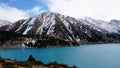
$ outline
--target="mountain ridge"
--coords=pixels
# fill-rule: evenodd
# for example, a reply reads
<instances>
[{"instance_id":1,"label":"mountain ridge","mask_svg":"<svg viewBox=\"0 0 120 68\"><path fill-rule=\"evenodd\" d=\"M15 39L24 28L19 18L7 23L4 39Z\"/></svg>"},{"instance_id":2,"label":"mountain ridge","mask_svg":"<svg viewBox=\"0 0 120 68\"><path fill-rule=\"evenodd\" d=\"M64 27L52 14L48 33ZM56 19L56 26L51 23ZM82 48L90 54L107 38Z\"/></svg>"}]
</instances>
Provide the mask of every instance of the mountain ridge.
<instances>
[{"instance_id":1,"label":"mountain ridge","mask_svg":"<svg viewBox=\"0 0 120 68\"><path fill-rule=\"evenodd\" d=\"M39 36L40 40L39 41L36 45L38 46L38 43L41 44L40 41L41 40L42 42L44 38L45 39L44 42L46 43L48 42L50 43L47 44L47 45L51 44L52 45L51 43L56 43L53 45L58 45L62 43L59 41L61 41L68 44L67 45L73 45L73 43L77 44L78 45L84 43L104 43L115 42L119 42L120 40L120 27L119 20L112 20L109 22L104 21L100 20L97 20L89 17L78 19L73 18L73 17L61 15L61 14L48 11L49 12L45 12L33 17L26 19L22 19L17 21L10 25L5 29L2 31L14 32L23 35ZM50 38L51 40L55 40L55 42L50 42ZM66 45L66 44L62 44L62 45ZM37 39L36 41L38 41ZM31 46L33 46L32 44ZM41 46L40 44L39 46ZM73 42L70 42L71 41Z\"/></svg>"}]
</instances>

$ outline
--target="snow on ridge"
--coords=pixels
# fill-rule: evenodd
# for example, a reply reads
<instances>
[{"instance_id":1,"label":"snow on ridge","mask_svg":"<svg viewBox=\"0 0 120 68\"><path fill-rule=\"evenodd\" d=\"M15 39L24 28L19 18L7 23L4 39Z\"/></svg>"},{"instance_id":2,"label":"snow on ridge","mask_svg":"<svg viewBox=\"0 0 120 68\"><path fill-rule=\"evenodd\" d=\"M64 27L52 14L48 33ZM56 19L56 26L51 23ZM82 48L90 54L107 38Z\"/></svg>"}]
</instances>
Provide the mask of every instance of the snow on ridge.
<instances>
[{"instance_id":1,"label":"snow on ridge","mask_svg":"<svg viewBox=\"0 0 120 68\"><path fill-rule=\"evenodd\" d=\"M29 19L30 20L30 18L28 19L21 24L19 28L14 32L16 32L20 31L25 24L28 23Z\"/></svg>"},{"instance_id":2,"label":"snow on ridge","mask_svg":"<svg viewBox=\"0 0 120 68\"><path fill-rule=\"evenodd\" d=\"M10 25L11 23L9 21L5 20L0 20L0 27L7 25Z\"/></svg>"},{"instance_id":3,"label":"snow on ridge","mask_svg":"<svg viewBox=\"0 0 120 68\"><path fill-rule=\"evenodd\" d=\"M36 19L37 18L32 18L28 24L29 25L33 25Z\"/></svg>"},{"instance_id":4,"label":"snow on ridge","mask_svg":"<svg viewBox=\"0 0 120 68\"><path fill-rule=\"evenodd\" d=\"M28 32L29 31L33 28L31 27L27 27L27 28L23 33L25 36Z\"/></svg>"},{"instance_id":5,"label":"snow on ridge","mask_svg":"<svg viewBox=\"0 0 120 68\"><path fill-rule=\"evenodd\" d=\"M45 28L48 29L48 31L47 34L50 34L50 32L53 32L52 26L55 24L55 14L51 12L46 12L41 14L41 15L40 14L38 18L39 18L39 20L42 19L43 21L42 21L42 25L41 26L39 26L39 28L38 28L36 33L42 34L44 32L43 28ZM51 30L52 29L52 31ZM49 28L49 29L48 28Z\"/></svg>"},{"instance_id":6,"label":"snow on ridge","mask_svg":"<svg viewBox=\"0 0 120 68\"><path fill-rule=\"evenodd\" d=\"M68 32L69 30L71 34L72 32L70 31L73 31L69 28L71 25L71 24L73 25L77 23L78 23L78 21L85 24L86 25L87 25L92 28L93 28L98 31L104 32L104 31L112 33L120 33L119 30L120 32L120 22L119 24L120 20L112 20L108 22L109 21L97 20L90 17L84 17L80 19L76 19L72 17L68 16L62 15L61 14L48 11L49 12L44 12L40 14L39 15L32 18L31 17L31 21L30 18L23 22L21 26L20 24L20 26L15 32L19 31L20 30L21 30L24 25L27 25L27 29L22 33L25 34L31 29L32 29L32 25L33 25L36 19L37 19L39 20L41 24L37 29L36 33L38 33L39 31L40 35L43 31L43 28L49 28L47 32L47 34L53 33L54 31L53 32L54 28L54 24L57 22L55 22L55 18L58 17L63 23L68 30Z\"/></svg>"},{"instance_id":7,"label":"snow on ridge","mask_svg":"<svg viewBox=\"0 0 120 68\"><path fill-rule=\"evenodd\" d=\"M30 31L31 30L36 19L37 18L33 18L30 20L31 21L27 23L27 27L25 31L23 33L24 35L28 33L28 31Z\"/></svg>"},{"instance_id":8,"label":"snow on ridge","mask_svg":"<svg viewBox=\"0 0 120 68\"><path fill-rule=\"evenodd\" d=\"M118 30L120 30L120 22L119 24L120 21L117 21L115 25L115 23L113 23L113 21L107 22L108 21L98 20L88 17L84 17L84 18L79 19L79 21L87 25L90 25L88 26L95 28L93 29L97 29L97 30L102 32L104 30L110 33L119 33ZM114 21L114 22L115 22L116 21Z\"/></svg>"}]
</instances>

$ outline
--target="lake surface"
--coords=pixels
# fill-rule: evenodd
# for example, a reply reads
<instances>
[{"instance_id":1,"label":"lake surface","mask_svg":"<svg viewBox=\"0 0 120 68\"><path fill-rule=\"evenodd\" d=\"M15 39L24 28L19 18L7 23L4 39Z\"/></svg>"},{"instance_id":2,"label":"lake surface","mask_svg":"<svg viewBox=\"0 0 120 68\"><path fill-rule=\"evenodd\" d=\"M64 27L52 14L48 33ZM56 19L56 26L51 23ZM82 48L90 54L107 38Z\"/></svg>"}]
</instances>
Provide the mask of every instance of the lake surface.
<instances>
[{"instance_id":1,"label":"lake surface","mask_svg":"<svg viewBox=\"0 0 120 68\"><path fill-rule=\"evenodd\" d=\"M63 63L68 65L71 66L75 65L80 68L120 68L120 44L91 44L89 45L83 45L75 47L68 47L52 48L16 48L0 50L0 56L3 58L9 58L15 60L15 59L21 61L26 61L28 58L31 53L34 57L38 60L43 61L41 62L47 63L53 61L57 61L59 63Z\"/></svg>"}]
</instances>

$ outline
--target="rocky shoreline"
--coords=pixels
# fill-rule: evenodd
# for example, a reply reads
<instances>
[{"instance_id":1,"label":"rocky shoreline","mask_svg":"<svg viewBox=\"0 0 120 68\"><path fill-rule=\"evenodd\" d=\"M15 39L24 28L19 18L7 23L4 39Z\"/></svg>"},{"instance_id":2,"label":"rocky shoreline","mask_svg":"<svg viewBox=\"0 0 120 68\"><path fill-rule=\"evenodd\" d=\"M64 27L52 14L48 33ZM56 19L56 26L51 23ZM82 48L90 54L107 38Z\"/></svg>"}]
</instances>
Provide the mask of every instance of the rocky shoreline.
<instances>
[{"instance_id":1,"label":"rocky shoreline","mask_svg":"<svg viewBox=\"0 0 120 68\"><path fill-rule=\"evenodd\" d=\"M40 61L34 60L36 59L31 56L33 55L30 55L28 59L29 60L22 62L24 61L18 61L14 60L6 59L0 57L0 68L78 68L74 65L71 67L67 66L69 65L64 64L60 64L56 62L50 62L46 64L45 64Z\"/></svg>"}]
</instances>

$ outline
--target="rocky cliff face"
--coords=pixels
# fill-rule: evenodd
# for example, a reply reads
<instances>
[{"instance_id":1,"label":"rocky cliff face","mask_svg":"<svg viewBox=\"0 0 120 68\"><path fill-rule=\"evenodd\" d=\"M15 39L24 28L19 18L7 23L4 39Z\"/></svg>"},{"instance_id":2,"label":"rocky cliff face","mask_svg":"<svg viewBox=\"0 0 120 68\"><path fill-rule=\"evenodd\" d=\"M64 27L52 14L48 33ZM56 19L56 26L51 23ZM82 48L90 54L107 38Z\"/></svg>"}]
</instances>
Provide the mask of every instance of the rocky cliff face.
<instances>
[{"instance_id":1,"label":"rocky cliff face","mask_svg":"<svg viewBox=\"0 0 120 68\"><path fill-rule=\"evenodd\" d=\"M79 21L74 18L67 16L62 15L57 13L49 12L44 12L46 13L41 13L41 14L32 18L30 18L26 20L20 20L13 24L14 25L9 26L8 31L16 32L24 35L40 35L41 37L44 36L53 36L64 39L73 41L80 42L80 39L86 39L91 37L92 38L94 39L92 40L96 39L96 41L101 41L105 40L104 38L104 34L103 34L97 30L94 29L80 21ZM97 36L101 36L99 37L100 39L97 38Z\"/></svg>"},{"instance_id":2,"label":"rocky cliff face","mask_svg":"<svg viewBox=\"0 0 120 68\"><path fill-rule=\"evenodd\" d=\"M4 31L8 28L11 23L9 21L5 20L0 20L0 31Z\"/></svg>"},{"instance_id":3,"label":"rocky cliff face","mask_svg":"<svg viewBox=\"0 0 120 68\"><path fill-rule=\"evenodd\" d=\"M65 42L66 43L68 43L64 45L74 45L73 44L73 43L77 44L84 43L88 43L92 42L97 43L103 43L113 41L115 42L120 40L119 38L120 36L120 21L118 20L111 20L110 22L106 22L101 20L96 20L89 17L87 17L80 19L76 19L72 17L62 15L58 13L48 12L46 12L42 13L37 16L23 20L24 19L15 22L7 27L6 31L10 32L14 32L23 35L33 37L37 37L36 44L38 47L37 43L41 44L39 46L44 45L40 43L38 42L44 42L47 43L47 42L49 43L45 45L53 44L50 43L55 43L57 45L61 44L60 40L61 42L61 40ZM53 42L48 42L52 39L52 40L56 40ZM30 45L26 44L27 45L29 46ZM35 46L33 45L32 45L30 46ZM39 36L39 41L38 39ZM63 45L65 44L62 44Z\"/></svg>"},{"instance_id":4,"label":"rocky cliff face","mask_svg":"<svg viewBox=\"0 0 120 68\"><path fill-rule=\"evenodd\" d=\"M78 19L78 20L86 25L87 25L92 28L107 36L108 37L107 40L109 38L113 40L111 41L120 41L120 20L114 20L114 19L110 21L94 20L96 19L94 19L89 17L85 17L81 19Z\"/></svg>"},{"instance_id":5,"label":"rocky cliff face","mask_svg":"<svg viewBox=\"0 0 120 68\"><path fill-rule=\"evenodd\" d=\"M43 13L39 15L32 18L30 18L26 20L20 20L13 24L14 25L8 26L10 27L6 30L9 31L15 32L25 35L40 35L41 37L44 36L54 36L59 38L68 39L66 40L78 41L79 43L80 39L80 38L78 34L74 28L76 28L75 23L77 23L77 19L76 21L74 18L66 16L61 15L57 13L48 12L44 12L46 13Z\"/></svg>"}]
</instances>

